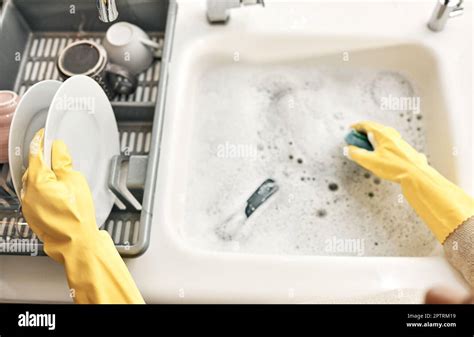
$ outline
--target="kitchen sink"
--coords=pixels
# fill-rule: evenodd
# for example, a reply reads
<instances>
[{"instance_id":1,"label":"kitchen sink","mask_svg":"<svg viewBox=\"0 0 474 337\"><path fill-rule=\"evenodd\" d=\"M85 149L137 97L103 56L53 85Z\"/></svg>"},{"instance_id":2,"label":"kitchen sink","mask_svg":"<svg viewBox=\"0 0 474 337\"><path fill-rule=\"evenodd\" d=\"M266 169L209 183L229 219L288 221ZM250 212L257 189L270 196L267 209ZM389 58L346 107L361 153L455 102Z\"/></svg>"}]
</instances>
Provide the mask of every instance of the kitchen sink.
<instances>
[{"instance_id":1,"label":"kitchen sink","mask_svg":"<svg viewBox=\"0 0 474 337\"><path fill-rule=\"evenodd\" d=\"M380 180L347 159L343 154L344 138L353 122L372 120L394 127L418 150L426 153L431 163L448 177L456 182L454 163L443 159L450 156L452 146L451 135L444 131L449 111L442 95L437 59L430 49L419 44L403 44L380 40L377 47L366 47L375 41L358 41L359 45L350 50L351 38L307 38L260 36L254 34L243 41L236 36L201 40L188 51L193 55L187 68L189 79L183 89L188 95L180 128L175 133L185 145L180 152L181 163L176 184L186 196L183 206L185 213L180 232L187 243L201 249L248 253L304 255L407 256L430 256L439 250L439 244L402 196L398 185ZM279 185L279 191L264 209L233 226L240 226L234 237L220 237L218 233L230 225L225 221L235 213L244 213L245 200L265 178L274 178ZM282 51L281 45L292 47ZM346 46L344 53L339 46ZM266 46L256 50L254 46ZM443 140L437 135L444 133Z\"/></svg>"},{"instance_id":2,"label":"kitchen sink","mask_svg":"<svg viewBox=\"0 0 474 337\"><path fill-rule=\"evenodd\" d=\"M226 25L210 25L205 19L205 2L180 1L167 87L165 118L155 208L157 216L155 256L157 260L146 259L142 264L155 269L158 281L149 284L157 298L172 302L329 302L336 301L403 302L420 301L426 288L441 283L457 288L466 288L462 278L444 259L441 246L410 208L397 185L377 178L344 157L344 138L353 122L369 119L395 127L417 149L427 154L430 163L448 178L472 193L472 137L466 125L472 125L472 107L467 88L472 87L466 66L470 63L470 48L461 37L469 20L438 35L427 30L425 16L432 11L431 3L419 2L401 4L344 2L348 12L340 13L340 2L268 1L265 8L251 7L234 10ZM220 235L219 227L230 219L242 219L247 200L267 178L277 181L279 190L257 209L245 223L245 229L234 237ZM145 266L135 265L133 271L144 271Z\"/></svg>"}]
</instances>

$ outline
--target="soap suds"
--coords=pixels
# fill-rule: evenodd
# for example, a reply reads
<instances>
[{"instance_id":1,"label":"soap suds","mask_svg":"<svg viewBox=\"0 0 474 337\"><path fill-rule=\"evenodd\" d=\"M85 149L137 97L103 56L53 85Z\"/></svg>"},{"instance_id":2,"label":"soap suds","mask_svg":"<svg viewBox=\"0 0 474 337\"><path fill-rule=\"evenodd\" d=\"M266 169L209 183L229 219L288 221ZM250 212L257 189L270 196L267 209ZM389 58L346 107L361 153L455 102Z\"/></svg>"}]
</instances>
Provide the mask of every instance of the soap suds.
<instances>
[{"instance_id":1,"label":"soap suds","mask_svg":"<svg viewBox=\"0 0 474 337\"><path fill-rule=\"evenodd\" d=\"M399 185L390 182L382 181L346 158L343 153L344 137L353 123L365 120L373 120L396 128L408 142L421 152L425 147L422 113L407 109L380 107L383 97L416 96L413 84L401 74L384 70L362 69L340 69L309 64L302 66L262 66L234 63L217 65L202 76L194 94L195 119L196 123L192 138L192 155L189 164L191 174L187 182L187 191L185 224L182 232L187 240L201 249L246 253L312 255L419 256L430 255L437 246L434 237L402 197ZM281 189L264 206L247 220L248 235L240 241L224 241L215 234L216 227L237 211L266 178L274 178ZM341 251L334 248L333 243L356 242L363 250L356 252L347 247ZM254 147L255 151L229 151L240 146ZM218 156L224 145L227 149Z\"/></svg>"}]
</instances>

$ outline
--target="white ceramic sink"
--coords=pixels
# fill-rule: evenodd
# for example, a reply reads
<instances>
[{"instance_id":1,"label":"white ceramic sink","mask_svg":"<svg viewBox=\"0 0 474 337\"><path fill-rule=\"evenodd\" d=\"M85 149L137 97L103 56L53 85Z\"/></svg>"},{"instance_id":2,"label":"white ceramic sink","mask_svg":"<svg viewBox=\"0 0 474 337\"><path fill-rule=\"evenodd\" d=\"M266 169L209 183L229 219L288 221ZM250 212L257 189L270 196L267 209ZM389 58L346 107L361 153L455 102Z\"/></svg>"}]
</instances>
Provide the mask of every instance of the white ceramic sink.
<instances>
[{"instance_id":1,"label":"white ceramic sink","mask_svg":"<svg viewBox=\"0 0 474 337\"><path fill-rule=\"evenodd\" d=\"M434 53L423 45L379 40L376 47L366 47L374 44L374 40L353 42L351 38L328 38L261 35L255 34L243 40L229 35L202 40L193 46L184 93L188 93L179 128L175 129L181 142L179 163L187 163L177 168L179 179L174 187L186 196L184 218L179 229L188 243L198 248L239 253L310 255L411 256L433 255L438 246L434 237L402 197L399 186L379 179L349 161L343 154L344 138L351 124L361 120L374 120L394 127L420 151L427 152L430 162L451 179L456 180L454 163L443 159L451 157L452 141L448 129L448 110L441 89L439 66ZM275 179L281 188L276 196L247 220L243 217L245 201L266 177ZM346 51L340 52L340 46L346 46Z\"/></svg>"},{"instance_id":2,"label":"white ceramic sink","mask_svg":"<svg viewBox=\"0 0 474 337\"><path fill-rule=\"evenodd\" d=\"M361 200L362 195L351 195L348 180L340 176L351 172L331 170L331 161L321 163L314 174L301 175L310 181L315 175L314 200L307 201L309 193L295 187L298 175L304 170L285 156L308 158L307 171L311 170L311 145L328 146L315 151L314 156L329 153L339 156L334 162L342 162L342 137L347 130L324 130L331 125L321 111L334 112L331 104L320 103L331 94L340 113L341 124L368 118L391 124L427 152L431 163L449 178L473 192L468 171L473 161L457 161L452 150L462 151L467 159L472 153L472 139L466 126L473 124L467 91L453 82L452 77L470 84L466 71L452 63L452 56L470 61L462 44L426 30L424 24L432 8L425 3L371 4L362 21L348 22L362 12L360 3L344 3L350 16L336 11L342 4L299 2L269 2L265 9L249 8L233 11L231 21L225 26L210 26L205 20L205 3L181 2L168 86L167 106L155 213L159 218L154 228L158 249L156 265L168 280L158 282L163 297L170 301L261 302L349 301L366 296L376 301L418 301L423 290L433 284L442 283L461 288L464 284L442 257L441 246L432 240L428 231L397 203L398 192L393 185L380 188L382 206ZM325 236L301 253L282 241L289 238L304 245L302 240L293 238L285 223L301 232L301 221L317 223L317 216L299 217L287 209L308 202L303 211L323 202L330 192L318 193L318 189L327 189L320 176L330 172L339 180L339 195L360 201L340 201L341 205L364 207L362 214L356 207L345 211L346 224L334 223L334 233L328 226L329 212L338 210L331 204L321 230ZM271 175L282 182L277 201L262 210L253 224L260 237L251 243L221 242L212 235L217 222L238 209L261 182ZM380 102L364 102L363 92L375 82L377 98L408 89L420 98L421 119L410 111L402 117L392 111L358 111ZM366 238L364 256L318 249L332 235L338 238ZM383 208L398 208L391 213L401 215L396 226L373 212ZM361 224L357 216L371 213L372 228ZM269 136L269 128L283 128L280 139ZM332 141L309 139L312 129ZM388 238L375 249L372 229L379 238ZM415 220L411 229L389 236ZM353 163L346 163L357 174L364 174ZM242 145L235 156L230 152L233 145ZM301 145L299 151L293 151L289 141ZM254 118L255 113L268 114L268 118ZM290 207L283 207L288 197L294 204ZM336 12L338 24L328 19ZM284 170L290 171L290 177L284 178ZM395 24L404 18L404 27ZM311 104L322 110L314 113ZM414 14L406 19L406 11ZM341 143L334 142L336 134Z\"/></svg>"}]
</instances>

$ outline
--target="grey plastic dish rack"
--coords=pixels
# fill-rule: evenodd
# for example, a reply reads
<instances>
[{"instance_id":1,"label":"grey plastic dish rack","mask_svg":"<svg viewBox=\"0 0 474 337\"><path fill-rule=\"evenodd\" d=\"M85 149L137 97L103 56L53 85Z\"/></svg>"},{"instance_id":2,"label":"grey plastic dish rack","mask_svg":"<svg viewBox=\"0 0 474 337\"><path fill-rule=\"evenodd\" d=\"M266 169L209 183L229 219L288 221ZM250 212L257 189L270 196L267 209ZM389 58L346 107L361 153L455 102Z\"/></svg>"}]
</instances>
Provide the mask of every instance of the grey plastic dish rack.
<instances>
[{"instance_id":1,"label":"grey plastic dish rack","mask_svg":"<svg viewBox=\"0 0 474 337\"><path fill-rule=\"evenodd\" d=\"M109 232L120 254L125 257L135 257L144 253L149 245L152 216L153 199L156 181L164 111L164 104L167 76L167 66L170 56L177 5L174 1L134 0L118 0L119 20L133 23L147 31L151 38L163 46L161 57L145 72L139 75L139 84L135 93L127 96L121 95L111 100L119 129L122 154L111 162L109 185L117 197L117 201L108 219L101 227ZM62 48L76 40L89 39L99 43L110 25L100 22L94 0L76 0L72 6L69 1L55 0L5 0L1 14L0 41L0 90L12 90L22 95L34 84L42 80L59 79L55 64L56 57ZM31 255L31 252L10 250L8 245L16 239L38 242L38 255L44 255L43 246L24 220L18 200L12 191L7 164L0 165L0 236L1 254L14 255Z\"/></svg>"}]
</instances>

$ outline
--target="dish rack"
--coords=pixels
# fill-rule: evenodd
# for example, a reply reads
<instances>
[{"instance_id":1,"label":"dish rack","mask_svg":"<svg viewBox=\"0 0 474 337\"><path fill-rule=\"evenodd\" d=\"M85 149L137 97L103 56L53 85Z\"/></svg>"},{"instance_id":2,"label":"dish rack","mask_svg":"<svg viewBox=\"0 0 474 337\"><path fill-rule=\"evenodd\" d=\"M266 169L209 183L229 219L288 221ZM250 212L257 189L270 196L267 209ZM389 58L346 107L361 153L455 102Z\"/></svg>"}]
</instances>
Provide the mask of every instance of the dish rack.
<instances>
[{"instance_id":1,"label":"dish rack","mask_svg":"<svg viewBox=\"0 0 474 337\"><path fill-rule=\"evenodd\" d=\"M167 74L164 66L169 58L170 43L165 42L165 32L172 31L174 16L168 2L145 2L138 0L129 0L118 3L125 8L134 7L133 13L122 15L122 20L136 24L146 30L151 39L162 46L161 58L156 60L149 69L138 76L138 86L134 94L128 95L118 95L111 101L118 126L120 138L121 155L114 157L110 165L109 187L116 197L116 201L110 215L101 228L109 232L120 254L125 257L135 257L141 255L148 247L151 227L153 196L157 170L164 104L160 104L164 97L165 83L161 83L161 77ZM13 90L21 96L33 85L39 81L51 79L61 80L56 67L56 59L62 49L76 40L91 40L100 44L108 26L104 24L97 24L97 10L92 1L79 2L77 11L94 18L88 30L83 20L74 31L74 22L65 24L56 18L52 25L46 21L35 21L57 12L58 1L42 0L7 0L4 4L2 30L0 30L0 42L7 50L0 50L0 63L12 63L5 59L6 52L18 51L22 55L19 64L0 70L0 90ZM13 248L10 243L22 241L23 245L37 244L37 255L44 255L43 246L26 222L21 213L21 207L13 188L7 164L0 165L0 254L15 255L35 255L31 251ZM31 11L30 5L37 8L37 12ZM151 18L153 12L157 17Z\"/></svg>"}]
</instances>

